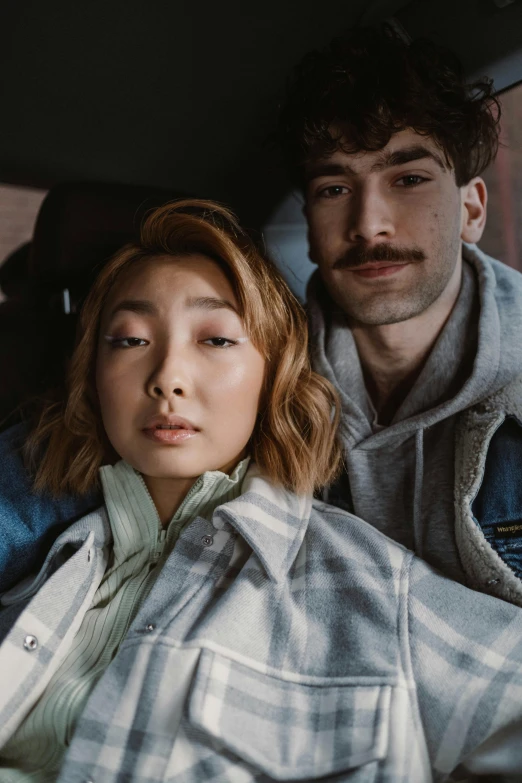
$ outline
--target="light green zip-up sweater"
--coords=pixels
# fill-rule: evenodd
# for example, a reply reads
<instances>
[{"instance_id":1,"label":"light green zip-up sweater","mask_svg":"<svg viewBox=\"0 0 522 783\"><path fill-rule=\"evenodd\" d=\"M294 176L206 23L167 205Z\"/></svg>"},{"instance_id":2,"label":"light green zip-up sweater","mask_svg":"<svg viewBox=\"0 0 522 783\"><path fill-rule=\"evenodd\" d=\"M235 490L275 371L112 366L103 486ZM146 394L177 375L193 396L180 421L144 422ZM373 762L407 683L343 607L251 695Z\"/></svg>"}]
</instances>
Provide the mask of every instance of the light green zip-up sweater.
<instances>
[{"instance_id":1,"label":"light green zip-up sweater","mask_svg":"<svg viewBox=\"0 0 522 783\"><path fill-rule=\"evenodd\" d=\"M141 475L123 461L111 466L102 467L100 471L104 496L114 540L113 549L105 575L68 653L39 700L0 753L0 783L49 783L56 780L66 748L70 742L77 721L93 688L115 655L138 609L149 593L161 569L161 564L171 553L183 528L197 516L210 519L216 507L239 496L249 460L245 458L229 476L219 471L210 471L199 477L174 515L167 528L163 529L156 509Z\"/></svg>"}]
</instances>

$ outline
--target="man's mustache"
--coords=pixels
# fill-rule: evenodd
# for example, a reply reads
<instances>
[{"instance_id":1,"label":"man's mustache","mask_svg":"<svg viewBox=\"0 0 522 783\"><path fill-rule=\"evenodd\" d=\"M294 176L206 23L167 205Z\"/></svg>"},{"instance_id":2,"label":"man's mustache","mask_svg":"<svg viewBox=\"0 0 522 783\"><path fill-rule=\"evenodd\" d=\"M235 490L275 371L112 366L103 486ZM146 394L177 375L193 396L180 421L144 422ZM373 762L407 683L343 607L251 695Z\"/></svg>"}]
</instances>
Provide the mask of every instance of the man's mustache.
<instances>
[{"instance_id":1,"label":"man's mustache","mask_svg":"<svg viewBox=\"0 0 522 783\"><path fill-rule=\"evenodd\" d=\"M349 249L340 257L335 261L332 268L337 269L356 268L372 262L380 262L384 261L395 262L420 262L425 260L426 256L423 250L418 247L406 247L396 246L386 243L382 243L371 247L363 245L355 245Z\"/></svg>"}]
</instances>

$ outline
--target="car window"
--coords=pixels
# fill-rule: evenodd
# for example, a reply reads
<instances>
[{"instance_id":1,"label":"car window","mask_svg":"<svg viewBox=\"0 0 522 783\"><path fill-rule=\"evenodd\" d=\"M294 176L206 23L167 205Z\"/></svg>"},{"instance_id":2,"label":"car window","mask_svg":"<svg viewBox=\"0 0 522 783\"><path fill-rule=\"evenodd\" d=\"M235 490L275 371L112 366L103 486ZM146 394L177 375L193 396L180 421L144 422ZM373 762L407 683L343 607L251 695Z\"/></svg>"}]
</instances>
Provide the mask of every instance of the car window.
<instances>
[{"instance_id":1,"label":"car window","mask_svg":"<svg viewBox=\"0 0 522 783\"><path fill-rule=\"evenodd\" d=\"M501 94L501 142L496 160L483 175L488 188L488 215L485 232L479 246L490 255L501 260L513 268L522 271L522 82Z\"/></svg>"},{"instance_id":2,"label":"car window","mask_svg":"<svg viewBox=\"0 0 522 783\"><path fill-rule=\"evenodd\" d=\"M35 220L42 202L46 194L45 190L4 185L0 185L0 265L17 249L32 238ZM0 300L5 297L0 289Z\"/></svg>"}]
</instances>

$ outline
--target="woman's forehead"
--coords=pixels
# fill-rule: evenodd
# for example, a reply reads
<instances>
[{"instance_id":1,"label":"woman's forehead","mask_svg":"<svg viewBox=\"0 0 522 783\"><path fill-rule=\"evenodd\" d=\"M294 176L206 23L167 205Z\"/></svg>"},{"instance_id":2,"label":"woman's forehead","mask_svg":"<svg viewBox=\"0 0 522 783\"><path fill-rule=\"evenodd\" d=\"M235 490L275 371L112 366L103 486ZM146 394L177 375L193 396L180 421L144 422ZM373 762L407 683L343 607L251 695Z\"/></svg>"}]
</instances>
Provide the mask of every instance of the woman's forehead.
<instances>
[{"instance_id":1,"label":"woman's forehead","mask_svg":"<svg viewBox=\"0 0 522 783\"><path fill-rule=\"evenodd\" d=\"M233 310L238 311L238 304L231 283L218 263L204 255L196 254L188 256L162 256L140 261L123 271L111 291L104 308L104 315L107 316L118 304L122 300L148 300L163 308L171 304L182 302L190 303L194 299L213 299L227 301Z\"/></svg>"}]
</instances>

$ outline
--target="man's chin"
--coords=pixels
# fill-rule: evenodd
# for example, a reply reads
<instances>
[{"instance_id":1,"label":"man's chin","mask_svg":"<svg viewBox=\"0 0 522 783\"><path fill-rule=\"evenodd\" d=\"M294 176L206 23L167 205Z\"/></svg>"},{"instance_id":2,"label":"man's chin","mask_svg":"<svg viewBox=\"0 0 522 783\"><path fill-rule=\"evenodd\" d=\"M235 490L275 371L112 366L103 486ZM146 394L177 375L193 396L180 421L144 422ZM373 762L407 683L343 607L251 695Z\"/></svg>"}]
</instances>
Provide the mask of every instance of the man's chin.
<instances>
[{"instance_id":1,"label":"man's chin","mask_svg":"<svg viewBox=\"0 0 522 783\"><path fill-rule=\"evenodd\" d=\"M419 314L407 315L399 315L391 314L387 316L378 316L370 317L368 316L360 318L347 316L350 324L353 328L361 328L382 327L407 322Z\"/></svg>"},{"instance_id":2,"label":"man's chin","mask_svg":"<svg viewBox=\"0 0 522 783\"><path fill-rule=\"evenodd\" d=\"M350 301L338 301L337 302L351 326L358 327L372 327L392 325L405 322L419 316L426 308L423 303L415 303L414 305L411 301L401 302L384 302L367 304Z\"/></svg>"},{"instance_id":3,"label":"man's chin","mask_svg":"<svg viewBox=\"0 0 522 783\"><path fill-rule=\"evenodd\" d=\"M344 314L351 325L372 327L390 325L404 322L419 316L430 306L437 297L438 292L429 287L423 291L418 285L404 285L405 281L390 281L374 287L364 283L360 287L353 279L353 275L342 270L324 281L331 298Z\"/></svg>"}]
</instances>

